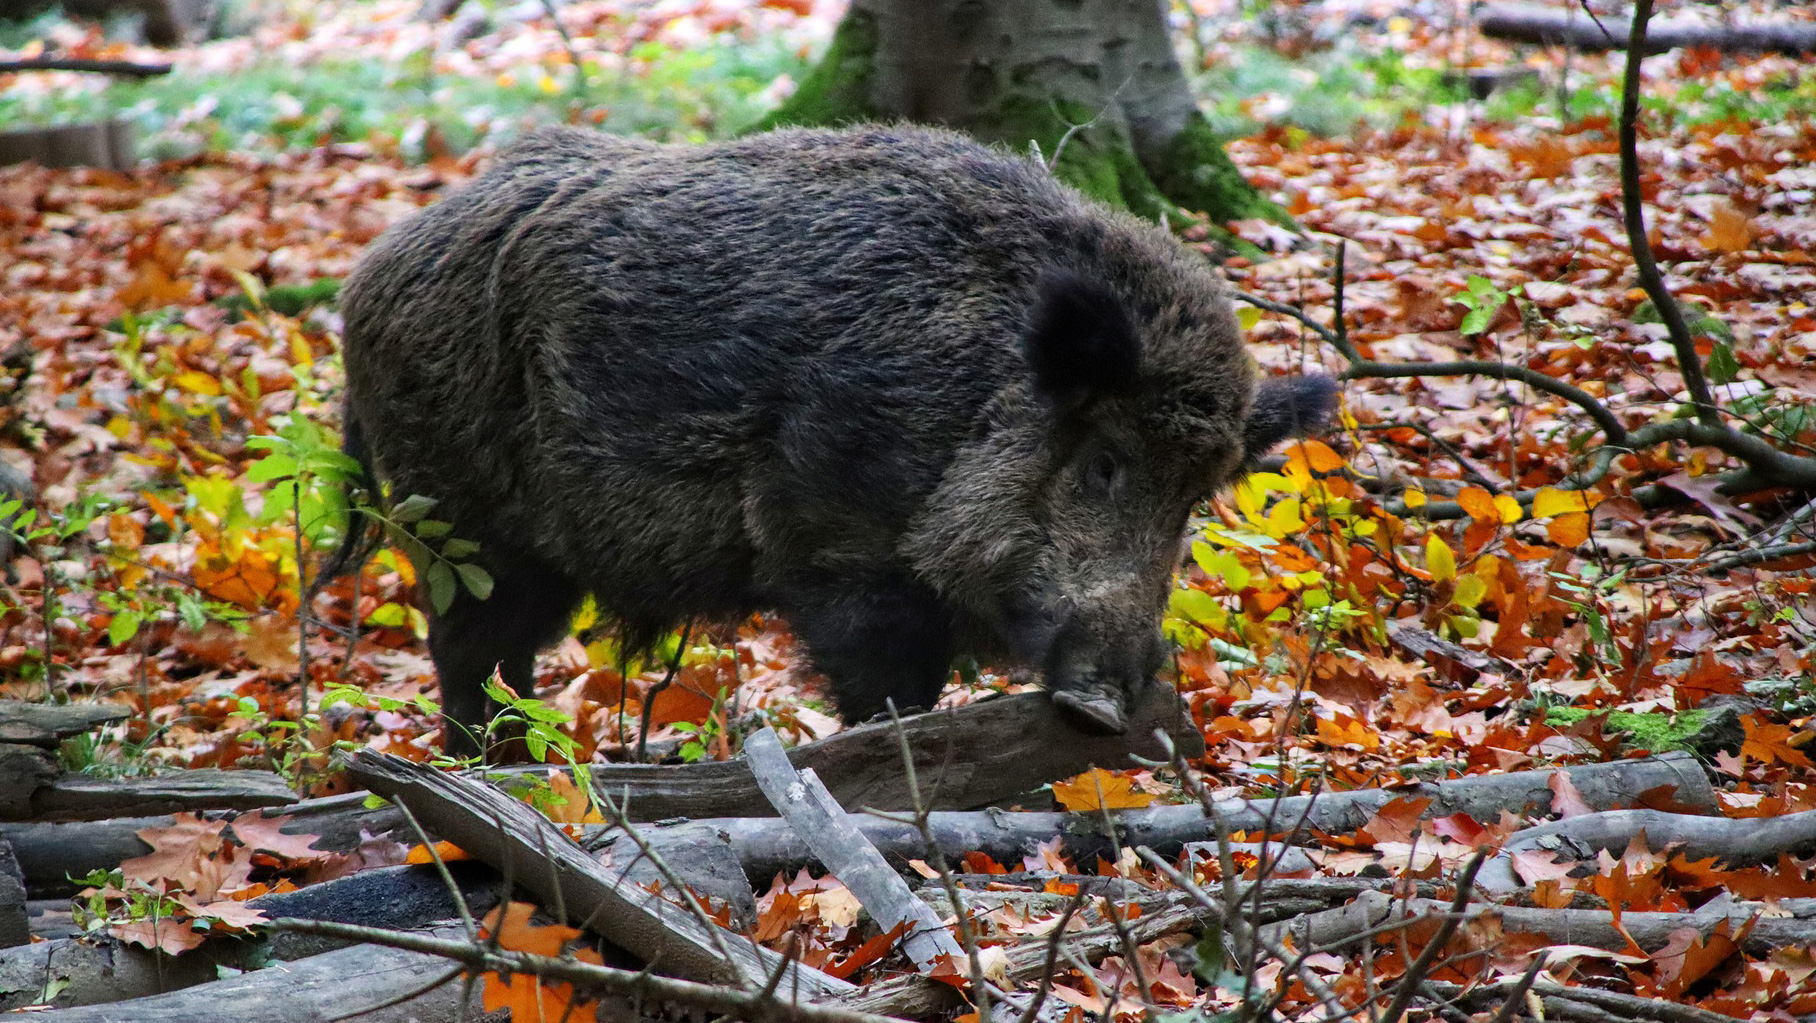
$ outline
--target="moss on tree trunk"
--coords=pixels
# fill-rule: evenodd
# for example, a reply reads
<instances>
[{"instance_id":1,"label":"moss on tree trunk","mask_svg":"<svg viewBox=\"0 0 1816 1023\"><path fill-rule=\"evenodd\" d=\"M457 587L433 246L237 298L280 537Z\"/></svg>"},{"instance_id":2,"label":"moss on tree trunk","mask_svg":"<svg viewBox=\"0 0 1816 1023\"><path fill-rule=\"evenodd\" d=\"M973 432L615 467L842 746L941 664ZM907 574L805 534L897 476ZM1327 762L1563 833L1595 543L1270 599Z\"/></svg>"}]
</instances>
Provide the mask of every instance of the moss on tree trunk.
<instances>
[{"instance_id":1,"label":"moss on tree trunk","mask_svg":"<svg viewBox=\"0 0 1816 1023\"><path fill-rule=\"evenodd\" d=\"M982 8L956 0L854 0L821 61L785 103L756 126L759 130L786 125L825 125L905 119L948 125L1042 159L1065 181L1094 198L1149 219L1165 218L1182 208L1206 214L1214 222L1260 217L1292 227L1292 219L1245 180L1197 110L1169 44L1160 5L1143 0L1086 0L1075 7L1038 0L1005 0Z\"/></svg>"}]
</instances>

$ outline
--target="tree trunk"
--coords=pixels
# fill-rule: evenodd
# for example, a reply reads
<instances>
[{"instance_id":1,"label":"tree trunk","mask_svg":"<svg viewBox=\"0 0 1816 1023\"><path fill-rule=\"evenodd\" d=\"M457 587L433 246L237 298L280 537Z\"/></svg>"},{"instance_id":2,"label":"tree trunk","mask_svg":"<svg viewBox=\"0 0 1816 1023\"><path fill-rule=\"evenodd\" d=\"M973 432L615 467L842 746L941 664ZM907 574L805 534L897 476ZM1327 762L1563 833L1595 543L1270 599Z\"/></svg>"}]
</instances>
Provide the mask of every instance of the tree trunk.
<instances>
[{"instance_id":1,"label":"tree trunk","mask_svg":"<svg viewBox=\"0 0 1816 1023\"><path fill-rule=\"evenodd\" d=\"M1019 152L1038 153L1061 178L1092 197L1158 219L1179 206L1206 213L1215 221L1260 217L1291 225L1288 215L1244 180L1199 112L1171 43L1163 2L1151 0L853 0L822 61L787 102L760 126L900 119L947 125Z\"/></svg>"}]
</instances>

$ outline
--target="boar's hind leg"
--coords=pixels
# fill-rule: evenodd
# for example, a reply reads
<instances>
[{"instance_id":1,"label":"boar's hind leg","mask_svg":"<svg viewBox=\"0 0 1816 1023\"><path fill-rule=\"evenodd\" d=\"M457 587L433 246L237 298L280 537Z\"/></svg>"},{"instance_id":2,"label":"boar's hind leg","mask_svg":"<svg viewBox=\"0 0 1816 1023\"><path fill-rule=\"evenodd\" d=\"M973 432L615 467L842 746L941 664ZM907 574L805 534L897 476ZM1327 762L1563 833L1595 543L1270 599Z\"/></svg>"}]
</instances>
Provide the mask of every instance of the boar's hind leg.
<instances>
[{"instance_id":1,"label":"boar's hind leg","mask_svg":"<svg viewBox=\"0 0 1816 1023\"><path fill-rule=\"evenodd\" d=\"M835 589L808 588L804 599L789 602L785 615L808 646L814 666L827 677L841 717L848 723L857 723L887 712L891 699L899 713L928 708L936 701L949 676L955 645L953 618L930 589L901 579L878 579L855 583L846 579Z\"/></svg>"},{"instance_id":2,"label":"boar's hind leg","mask_svg":"<svg viewBox=\"0 0 1816 1023\"><path fill-rule=\"evenodd\" d=\"M451 754L469 756L479 752L478 738L498 706L483 693L483 685L496 669L507 686L521 695L530 693L535 652L559 639L581 594L578 587L559 573L497 558L511 567L500 571L487 564L494 581L493 590L484 601L460 588L447 612L430 615L429 648L440 680L446 750Z\"/></svg>"}]
</instances>

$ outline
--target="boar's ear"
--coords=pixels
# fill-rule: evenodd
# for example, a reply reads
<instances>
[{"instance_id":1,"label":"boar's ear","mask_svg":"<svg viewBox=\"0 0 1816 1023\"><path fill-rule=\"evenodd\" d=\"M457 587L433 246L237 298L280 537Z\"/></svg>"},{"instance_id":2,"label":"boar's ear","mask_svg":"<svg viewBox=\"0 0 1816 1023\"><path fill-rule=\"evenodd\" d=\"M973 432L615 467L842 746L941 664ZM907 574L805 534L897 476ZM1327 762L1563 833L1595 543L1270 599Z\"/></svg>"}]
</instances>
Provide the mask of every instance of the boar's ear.
<instances>
[{"instance_id":1,"label":"boar's ear","mask_svg":"<svg viewBox=\"0 0 1816 1023\"><path fill-rule=\"evenodd\" d=\"M1052 408L1063 413L1074 411L1102 396L1134 394L1139 382L1141 343L1122 300L1103 283L1067 271L1050 271L1042 276L1031 312L1029 332L1024 340L1024 352L1033 375L1035 390Z\"/></svg>"},{"instance_id":2,"label":"boar's ear","mask_svg":"<svg viewBox=\"0 0 1816 1023\"><path fill-rule=\"evenodd\" d=\"M1277 444L1291 437L1305 436L1323 429L1329 422L1335 410L1336 380L1324 375L1305 375L1290 377L1266 377L1259 383L1244 432L1247 458L1251 463Z\"/></svg>"}]
</instances>

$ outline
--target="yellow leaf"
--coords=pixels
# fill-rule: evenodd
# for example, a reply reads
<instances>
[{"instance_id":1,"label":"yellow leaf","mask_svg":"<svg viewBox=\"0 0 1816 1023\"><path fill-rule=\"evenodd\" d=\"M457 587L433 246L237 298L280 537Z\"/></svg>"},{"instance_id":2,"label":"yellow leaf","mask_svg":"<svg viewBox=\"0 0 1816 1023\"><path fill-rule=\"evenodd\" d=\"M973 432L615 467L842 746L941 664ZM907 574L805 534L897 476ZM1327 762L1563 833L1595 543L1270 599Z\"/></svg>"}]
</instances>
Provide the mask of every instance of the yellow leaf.
<instances>
[{"instance_id":1,"label":"yellow leaf","mask_svg":"<svg viewBox=\"0 0 1816 1023\"><path fill-rule=\"evenodd\" d=\"M1240 325L1244 331L1252 330L1261 320L1262 311L1255 307L1243 305L1237 309L1237 317Z\"/></svg>"},{"instance_id":2,"label":"yellow leaf","mask_svg":"<svg viewBox=\"0 0 1816 1023\"><path fill-rule=\"evenodd\" d=\"M1408 509L1414 509L1425 505L1428 500L1427 496L1422 490L1408 489L1403 494L1403 502Z\"/></svg>"},{"instance_id":3,"label":"yellow leaf","mask_svg":"<svg viewBox=\"0 0 1816 1023\"><path fill-rule=\"evenodd\" d=\"M173 382L178 386L190 392L207 396L219 396L223 393L219 381L211 375L198 371L186 371L174 377Z\"/></svg>"},{"instance_id":4,"label":"yellow leaf","mask_svg":"<svg viewBox=\"0 0 1816 1023\"><path fill-rule=\"evenodd\" d=\"M1301 501L1297 498L1288 498L1280 501L1269 511L1266 520L1264 530L1270 537L1281 538L1303 531L1306 527L1306 523L1301 513Z\"/></svg>"},{"instance_id":5,"label":"yellow leaf","mask_svg":"<svg viewBox=\"0 0 1816 1023\"><path fill-rule=\"evenodd\" d=\"M1533 499L1532 514L1534 518L1546 518L1557 515L1587 511L1596 503L1589 494L1581 491L1568 491L1551 487L1542 487Z\"/></svg>"},{"instance_id":6,"label":"yellow leaf","mask_svg":"<svg viewBox=\"0 0 1816 1023\"><path fill-rule=\"evenodd\" d=\"M1433 581L1440 583L1456 579L1457 569L1454 553L1440 536L1433 534L1428 537L1426 548L1426 560Z\"/></svg>"},{"instance_id":7,"label":"yellow leaf","mask_svg":"<svg viewBox=\"0 0 1816 1023\"><path fill-rule=\"evenodd\" d=\"M1146 807L1153 801L1153 795L1135 791L1130 779L1099 769L1093 769L1066 781L1053 783L1052 788L1056 800L1062 808L1071 811L1091 811L1103 809L1126 809Z\"/></svg>"},{"instance_id":8,"label":"yellow leaf","mask_svg":"<svg viewBox=\"0 0 1816 1023\"><path fill-rule=\"evenodd\" d=\"M1501 523L1506 524L1512 524L1520 521L1524 516L1524 511L1516 499L1507 495L1499 495L1494 498L1493 503Z\"/></svg>"},{"instance_id":9,"label":"yellow leaf","mask_svg":"<svg viewBox=\"0 0 1816 1023\"><path fill-rule=\"evenodd\" d=\"M1480 576L1472 574L1458 577L1452 599L1459 606L1472 608L1479 604L1487 592L1487 584Z\"/></svg>"},{"instance_id":10,"label":"yellow leaf","mask_svg":"<svg viewBox=\"0 0 1816 1023\"><path fill-rule=\"evenodd\" d=\"M265 289L262 283L254 276L242 269L229 269L232 275L241 288L243 292L254 305L262 308L264 304Z\"/></svg>"}]
</instances>

